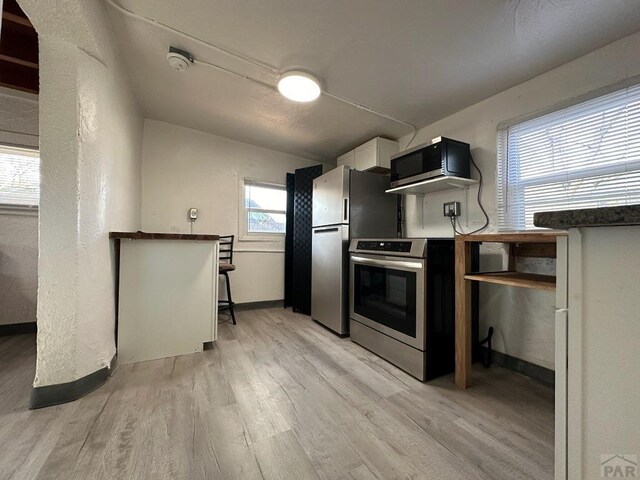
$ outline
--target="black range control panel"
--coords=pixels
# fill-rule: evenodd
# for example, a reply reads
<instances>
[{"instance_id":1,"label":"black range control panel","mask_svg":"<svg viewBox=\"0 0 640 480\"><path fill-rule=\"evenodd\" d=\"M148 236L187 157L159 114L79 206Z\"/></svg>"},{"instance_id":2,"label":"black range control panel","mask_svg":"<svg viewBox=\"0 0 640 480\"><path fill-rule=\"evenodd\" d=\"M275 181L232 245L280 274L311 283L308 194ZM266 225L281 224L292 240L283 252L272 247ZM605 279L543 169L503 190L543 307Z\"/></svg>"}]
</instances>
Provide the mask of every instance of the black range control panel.
<instances>
[{"instance_id":1,"label":"black range control panel","mask_svg":"<svg viewBox=\"0 0 640 480\"><path fill-rule=\"evenodd\" d=\"M407 253L411 251L412 245L412 241L358 241L357 246L357 250L379 251L386 252L405 252Z\"/></svg>"}]
</instances>

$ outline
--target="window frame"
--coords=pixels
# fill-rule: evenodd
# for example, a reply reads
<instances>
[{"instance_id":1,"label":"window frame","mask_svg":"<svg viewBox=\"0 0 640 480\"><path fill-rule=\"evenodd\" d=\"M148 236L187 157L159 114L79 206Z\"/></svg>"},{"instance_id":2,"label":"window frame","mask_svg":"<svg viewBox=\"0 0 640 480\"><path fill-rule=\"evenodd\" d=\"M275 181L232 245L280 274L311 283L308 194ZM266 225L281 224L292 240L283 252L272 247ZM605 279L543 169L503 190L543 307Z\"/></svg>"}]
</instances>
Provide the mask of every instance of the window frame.
<instances>
[{"instance_id":1,"label":"window frame","mask_svg":"<svg viewBox=\"0 0 640 480\"><path fill-rule=\"evenodd\" d=\"M18 204L4 203L0 201L0 214L7 215L14 215L37 216L39 215L39 204L33 205ZM0 142L0 148L5 148L33 152L37 153L39 174L40 176L40 167L41 157L39 148L33 146L10 144L12 143ZM38 191L38 196L40 201L41 187L41 181L39 178Z\"/></svg>"},{"instance_id":2,"label":"window frame","mask_svg":"<svg viewBox=\"0 0 640 480\"><path fill-rule=\"evenodd\" d=\"M506 212L504 203L509 197L508 191L510 186L502 176L508 176L509 160L508 156L509 140L508 134L510 128L556 113L560 113L566 110L611 94L632 88L640 87L640 75L625 80L555 104L554 106L508 120L497 124L496 145L497 160L496 177L496 199L497 213L496 226L498 231L514 231L514 228L502 225L501 218L508 220L517 216L517 221L505 222L509 225L518 224L515 230L530 231L540 230L538 226L527 226L524 201L519 204L516 212ZM585 168L591 175L583 176L578 172L566 173L551 172L535 179L525 180L520 181L518 187L522 188L534 185L552 185L554 181L587 179L592 178L595 172L601 176L634 171L640 172L640 161L630 161L622 164L603 165L599 167ZM626 204L617 204L621 206Z\"/></svg>"},{"instance_id":3,"label":"window frame","mask_svg":"<svg viewBox=\"0 0 640 480\"><path fill-rule=\"evenodd\" d=\"M239 217L240 215L239 223L240 227L239 238L240 241L267 241L271 242L278 241L283 241L285 236L285 232L249 232L248 216L251 211L255 211L267 213L283 213L286 217L286 202L284 210L276 210L246 207L246 186L254 186L263 187L281 190L286 192L286 186L279 183L261 180L246 177L241 179L239 191Z\"/></svg>"}]
</instances>

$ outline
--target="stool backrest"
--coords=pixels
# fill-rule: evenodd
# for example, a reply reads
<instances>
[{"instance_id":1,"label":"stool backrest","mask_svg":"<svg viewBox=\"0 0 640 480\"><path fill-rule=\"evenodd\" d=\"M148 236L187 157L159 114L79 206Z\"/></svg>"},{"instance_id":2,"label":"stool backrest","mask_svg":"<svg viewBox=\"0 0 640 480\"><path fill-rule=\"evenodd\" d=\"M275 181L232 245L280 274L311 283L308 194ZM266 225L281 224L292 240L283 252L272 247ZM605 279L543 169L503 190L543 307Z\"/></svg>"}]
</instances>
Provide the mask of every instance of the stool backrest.
<instances>
[{"instance_id":1,"label":"stool backrest","mask_svg":"<svg viewBox=\"0 0 640 480\"><path fill-rule=\"evenodd\" d=\"M225 263L233 264L233 253L234 235L228 235L224 236L219 236L219 259Z\"/></svg>"}]
</instances>

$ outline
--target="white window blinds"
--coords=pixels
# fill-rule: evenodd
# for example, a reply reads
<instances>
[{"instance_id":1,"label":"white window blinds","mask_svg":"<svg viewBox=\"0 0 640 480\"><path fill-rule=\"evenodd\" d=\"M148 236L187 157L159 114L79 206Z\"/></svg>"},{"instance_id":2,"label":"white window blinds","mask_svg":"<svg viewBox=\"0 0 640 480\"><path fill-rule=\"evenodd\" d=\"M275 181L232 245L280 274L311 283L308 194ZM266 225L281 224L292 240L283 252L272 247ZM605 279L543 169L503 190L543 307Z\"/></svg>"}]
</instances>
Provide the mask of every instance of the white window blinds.
<instances>
[{"instance_id":1,"label":"white window blinds","mask_svg":"<svg viewBox=\"0 0 640 480\"><path fill-rule=\"evenodd\" d=\"M520 230L533 228L533 212L597 207L640 203L640 84L598 98L498 130L498 186L499 230Z\"/></svg>"},{"instance_id":2,"label":"white window blinds","mask_svg":"<svg viewBox=\"0 0 640 480\"><path fill-rule=\"evenodd\" d=\"M0 145L0 206L31 208L39 206L40 189L39 152L37 151Z\"/></svg>"}]
</instances>

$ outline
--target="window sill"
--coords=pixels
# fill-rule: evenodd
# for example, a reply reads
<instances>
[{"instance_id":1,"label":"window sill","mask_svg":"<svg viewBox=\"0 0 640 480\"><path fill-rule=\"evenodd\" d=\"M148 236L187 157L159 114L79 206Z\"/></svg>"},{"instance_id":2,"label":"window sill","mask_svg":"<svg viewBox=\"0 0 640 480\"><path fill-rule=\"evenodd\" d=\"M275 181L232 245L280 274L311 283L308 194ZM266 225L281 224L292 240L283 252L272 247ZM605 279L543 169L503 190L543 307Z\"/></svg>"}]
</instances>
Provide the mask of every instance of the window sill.
<instances>
[{"instance_id":1,"label":"window sill","mask_svg":"<svg viewBox=\"0 0 640 480\"><path fill-rule=\"evenodd\" d=\"M240 236L238 240L241 242L265 242L274 243L284 241L285 235L283 234L268 234L250 233L248 234L244 234Z\"/></svg>"},{"instance_id":2,"label":"window sill","mask_svg":"<svg viewBox=\"0 0 640 480\"><path fill-rule=\"evenodd\" d=\"M0 205L0 215L6 215L29 216L33 216L37 217L39 215L39 211L38 207L25 207L6 205Z\"/></svg>"}]
</instances>

